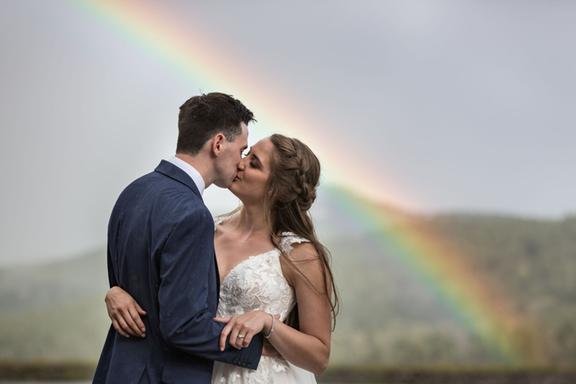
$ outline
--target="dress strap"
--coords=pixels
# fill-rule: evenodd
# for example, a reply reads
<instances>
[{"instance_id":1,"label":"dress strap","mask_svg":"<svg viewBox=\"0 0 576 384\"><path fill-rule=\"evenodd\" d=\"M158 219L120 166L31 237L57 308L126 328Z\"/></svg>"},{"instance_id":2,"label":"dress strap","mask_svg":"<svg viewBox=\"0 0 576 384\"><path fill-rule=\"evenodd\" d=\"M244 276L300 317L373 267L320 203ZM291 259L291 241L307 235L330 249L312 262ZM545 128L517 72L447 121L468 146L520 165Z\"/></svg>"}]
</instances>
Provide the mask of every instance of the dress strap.
<instances>
[{"instance_id":1,"label":"dress strap","mask_svg":"<svg viewBox=\"0 0 576 384\"><path fill-rule=\"evenodd\" d=\"M280 250L286 254L289 254L292 250L294 245L302 243L311 242L307 239L299 236L291 232L282 232L280 240Z\"/></svg>"}]
</instances>

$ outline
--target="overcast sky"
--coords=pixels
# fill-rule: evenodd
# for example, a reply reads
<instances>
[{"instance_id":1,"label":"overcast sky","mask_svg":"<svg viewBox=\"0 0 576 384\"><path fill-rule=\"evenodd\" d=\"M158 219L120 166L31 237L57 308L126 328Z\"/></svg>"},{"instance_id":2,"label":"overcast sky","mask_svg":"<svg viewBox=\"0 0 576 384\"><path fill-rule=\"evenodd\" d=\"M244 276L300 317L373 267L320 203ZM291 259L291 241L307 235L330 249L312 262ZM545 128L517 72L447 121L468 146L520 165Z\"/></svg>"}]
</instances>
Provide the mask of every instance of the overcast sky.
<instances>
[{"instance_id":1,"label":"overcast sky","mask_svg":"<svg viewBox=\"0 0 576 384\"><path fill-rule=\"evenodd\" d=\"M346 173L345 184L374 197L390 198L379 186L388 186L397 192L391 202L414 210L494 212L527 216L559 217L576 211L576 116L576 52L573 47L576 34L576 3L572 1L292 1L283 3L260 1L189 1L137 2L144 8L153 5L183 31L194 29L190 42L204 35L222 59L244 71L254 86L291 101L292 110L303 111L300 118L322 123L324 146L340 154L340 164L324 164L324 168L337 175L339 166L349 162L362 169L362 179ZM3 178L0 190L1 265L69 256L103 244L107 217L120 190L134 178L153 169L160 159L173 155L178 106L192 94L214 90L175 69L170 60L150 51L116 26L73 1L46 1L3 0L0 15L0 100L0 170ZM205 198L216 211L235 206L235 201L214 187ZM307 134L297 129L293 131L306 142ZM258 115L264 106L248 105ZM251 140L259 139L257 125ZM242 100L242 88L234 94ZM337 182L326 177L324 183Z\"/></svg>"}]
</instances>

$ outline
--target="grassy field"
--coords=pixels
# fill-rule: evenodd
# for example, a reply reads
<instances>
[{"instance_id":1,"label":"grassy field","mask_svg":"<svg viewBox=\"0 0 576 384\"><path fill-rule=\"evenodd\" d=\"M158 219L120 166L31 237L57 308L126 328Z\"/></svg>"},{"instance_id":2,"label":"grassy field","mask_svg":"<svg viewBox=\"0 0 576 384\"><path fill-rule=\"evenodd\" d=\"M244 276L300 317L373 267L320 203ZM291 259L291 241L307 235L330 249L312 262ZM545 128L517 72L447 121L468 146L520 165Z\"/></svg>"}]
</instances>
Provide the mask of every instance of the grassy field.
<instances>
[{"instance_id":1,"label":"grassy field","mask_svg":"<svg viewBox=\"0 0 576 384\"><path fill-rule=\"evenodd\" d=\"M428 368L420 367L402 368L380 367L376 366L366 367L335 367L330 368L319 378L319 382L335 384L340 383L429 384L576 384L576 368L559 368L543 367L521 368L464 368L444 367ZM88 382L94 370L94 364L86 362L50 362L46 361L26 362L11 362L5 361L0 363L0 383L25 382L45 383L66 382L70 384Z\"/></svg>"}]
</instances>

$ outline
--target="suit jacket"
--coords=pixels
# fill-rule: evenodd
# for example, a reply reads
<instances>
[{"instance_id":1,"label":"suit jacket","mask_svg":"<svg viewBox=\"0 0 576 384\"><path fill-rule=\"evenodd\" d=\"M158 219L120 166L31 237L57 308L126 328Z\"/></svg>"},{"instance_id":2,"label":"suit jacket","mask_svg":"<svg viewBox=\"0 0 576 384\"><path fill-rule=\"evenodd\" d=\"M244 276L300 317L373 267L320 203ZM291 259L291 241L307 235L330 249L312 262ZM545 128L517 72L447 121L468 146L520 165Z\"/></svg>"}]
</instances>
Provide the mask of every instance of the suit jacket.
<instances>
[{"instance_id":1,"label":"suit jacket","mask_svg":"<svg viewBox=\"0 0 576 384\"><path fill-rule=\"evenodd\" d=\"M214 225L212 217L194 183L186 173L171 163L162 161L155 170L131 183L120 195L111 214L108 230L108 269L110 286L119 286L131 294L147 313L143 318L146 328L146 338L126 338L120 335L111 326L92 383L122 384L139 383L210 383L214 359L256 370L262 349L262 338L259 334L247 348L239 350L229 347L223 352L219 351L218 342L223 325L214 321L218 300L218 273L214 255Z\"/></svg>"}]
</instances>

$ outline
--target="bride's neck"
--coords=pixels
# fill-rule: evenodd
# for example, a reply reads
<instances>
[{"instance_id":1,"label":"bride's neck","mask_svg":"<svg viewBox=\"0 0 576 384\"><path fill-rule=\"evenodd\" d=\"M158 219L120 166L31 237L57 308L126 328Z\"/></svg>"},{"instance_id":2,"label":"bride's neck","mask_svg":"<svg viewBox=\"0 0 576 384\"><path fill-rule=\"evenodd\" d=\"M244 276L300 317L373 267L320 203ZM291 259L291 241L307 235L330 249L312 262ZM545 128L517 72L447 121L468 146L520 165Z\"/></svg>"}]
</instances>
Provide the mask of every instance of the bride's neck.
<instances>
[{"instance_id":1,"label":"bride's neck","mask_svg":"<svg viewBox=\"0 0 576 384\"><path fill-rule=\"evenodd\" d=\"M240 232L246 235L261 233L270 233L269 225L267 222L264 208L260 205L244 205L239 211L237 218L235 221L235 228Z\"/></svg>"}]
</instances>

